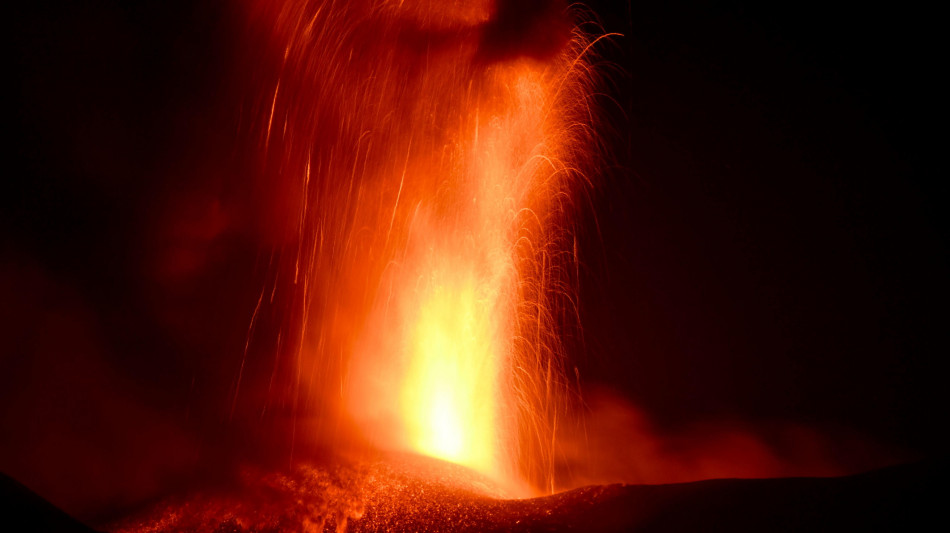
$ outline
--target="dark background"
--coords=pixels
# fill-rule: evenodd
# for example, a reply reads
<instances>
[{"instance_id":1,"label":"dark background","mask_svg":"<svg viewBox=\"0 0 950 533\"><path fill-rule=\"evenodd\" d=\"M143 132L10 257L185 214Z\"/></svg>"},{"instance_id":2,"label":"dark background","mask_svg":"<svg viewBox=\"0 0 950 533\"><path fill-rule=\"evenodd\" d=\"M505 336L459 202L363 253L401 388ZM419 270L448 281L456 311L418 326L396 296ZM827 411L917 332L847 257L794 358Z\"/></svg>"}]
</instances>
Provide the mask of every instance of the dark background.
<instances>
[{"instance_id":1,"label":"dark background","mask_svg":"<svg viewBox=\"0 0 950 533\"><path fill-rule=\"evenodd\" d=\"M904 4L899 8L808 3L768 6L739 2L697 2L682 6L630 1L627 5L592 3L608 30L627 35L604 47L604 61L616 63L619 72L603 67L609 78L605 107L617 134L606 145L618 168L606 175L593 201L598 224L585 241L589 275L583 284L584 325L591 356L584 375L619 388L663 424L674 425L705 418L779 419L862 430L877 440L920 454L943 453L947 442L938 424L944 405L936 363L946 352L947 263L944 164L936 157L940 122L937 40L933 14Z\"/></svg>"},{"instance_id":2,"label":"dark background","mask_svg":"<svg viewBox=\"0 0 950 533\"><path fill-rule=\"evenodd\" d=\"M906 4L896 8L797 3L779 7L742 3L590 2L606 31L625 34L599 46L604 170L589 195L580 196L581 304L585 352L574 357L584 385L606 384L648 413L659 427L671 429L704 420L787 421L853 430L910 458L944 454L942 381L935 364L946 352L947 264L944 165L936 149L943 120L936 15ZM2 186L3 322L1 468L68 509L96 508L63 484L94 484L87 492L137 499L169 483L166 475L135 471L141 491L129 491L113 465L158 464L163 472L185 469L226 410L234 355L242 350L261 279L262 241L241 131L247 60L238 16L211 2L105 2L32 4L14 8L10 160Z\"/></svg>"}]
</instances>

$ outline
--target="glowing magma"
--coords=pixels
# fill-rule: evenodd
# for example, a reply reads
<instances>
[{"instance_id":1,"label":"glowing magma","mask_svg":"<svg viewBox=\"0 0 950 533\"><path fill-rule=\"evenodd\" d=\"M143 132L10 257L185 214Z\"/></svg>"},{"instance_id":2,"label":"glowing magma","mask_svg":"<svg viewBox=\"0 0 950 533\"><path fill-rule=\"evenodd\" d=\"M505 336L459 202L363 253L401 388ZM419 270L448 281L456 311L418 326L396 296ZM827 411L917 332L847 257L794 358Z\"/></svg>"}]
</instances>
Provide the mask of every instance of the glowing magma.
<instances>
[{"instance_id":1,"label":"glowing magma","mask_svg":"<svg viewBox=\"0 0 950 533\"><path fill-rule=\"evenodd\" d=\"M479 91L465 100L470 107L437 160L420 156L413 171L438 176L434 188L415 198L408 220L406 246L396 254L383 279L384 289L377 293L375 311L366 324L350 376L356 391L349 400L349 408L378 446L400 447L466 465L515 487L524 470L524 442L548 441L544 408L544 389L557 390L550 369L558 364L553 346L542 346L544 335L556 336L546 315L545 276L554 260L548 259L550 239L545 221L562 185L554 145L559 139L548 132L552 85L549 72L531 62L520 61L486 71Z\"/></svg>"},{"instance_id":2,"label":"glowing magma","mask_svg":"<svg viewBox=\"0 0 950 533\"><path fill-rule=\"evenodd\" d=\"M439 286L424 301L410 339L410 360L400 395L400 407L412 448L439 458L470 465L481 470L491 470L494 465L493 451L499 428L496 418L500 358L491 334L492 320L485 301L479 301L474 280L469 280L460 286Z\"/></svg>"},{"instance_id":3,"label":"glowing magma","mask_svg":"<svg viewBox=\"0 0 950 533\"><path fill-rule=\"evenodd\" d=\"M483 37L508 38L510 20L493 27L492 14L513 11L504 2L254 1L249 18L262 21L274 53L282 59L256 109L267 167L284 207L275 214L289 235L272 267L275 289L260 296L264 306L273 305L287 321L276 333L277 349L265 407L287 405L317 421L311 433L326 441L338 441L329 428L356 427L364 440L382 448L409 450L469 466L510 485L550 486L554 460L553 446L564 389L559 327L573 317L574 243L567 221L583 160L590 159L588 91L584 36L543 56L530 38L484 47ZM343 412L351 425L332 421ZM555 1L551 17L563 17ZM529 38L540 30L523 27Z\"/></svg>"}]
</instances>

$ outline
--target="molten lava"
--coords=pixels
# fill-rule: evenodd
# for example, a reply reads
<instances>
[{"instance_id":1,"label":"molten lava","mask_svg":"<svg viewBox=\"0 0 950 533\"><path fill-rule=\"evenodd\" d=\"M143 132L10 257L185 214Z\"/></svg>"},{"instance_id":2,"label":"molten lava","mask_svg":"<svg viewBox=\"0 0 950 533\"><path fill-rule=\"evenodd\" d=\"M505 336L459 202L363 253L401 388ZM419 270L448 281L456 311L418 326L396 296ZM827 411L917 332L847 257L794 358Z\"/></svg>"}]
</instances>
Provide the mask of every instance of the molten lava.
<instances>
[{"instance_id":1,"label":"molten lava","mask_svg":"<svg viewBox=\"0 0 950 533\"><path fill-rule=\"evenodd\" d=\"M273 52L281 58L256 107L267 176L276 183L277 221L287 239L277 243L271 269L274 287L261 293L261 302L286 318L274 338L274 368L264 405L291 405L294 413L318 420L310 431L316 440L339 442L339 427L354 426L361 439L381 448L410 451L466 465L524 494L525 485L551 488L556 430L565 396L560 328L573 320L574 242L568 221L582 168L590 153L586 36L576 30L571 41L569 14L560 2L533 2L521 9L508 2L436 3L364 2L265 2L254 4L250 18L260 25ZM534 14L520 27L516 16L526 9ZM563 31L564 38L531 36ZM300 440L295 421L291 439Z\"/></svg>"},{"instance_id":2,"label":"molten lava","mask_svg":"<svg viewBox=\"0 0 950 533\"><path fill-rule=\"evenodd\" d=\"M469 280L459 287L436 286L432 294L425 298L409 342L409 364L402 381L399 405L402 422L412 448L431 456L468 465L483 471L490 471L495 467L494 446L498 431L499 359L497 343L492 332L492 319L477 295L475 281Z\"/></svg>"},{"instance_id":3,"label":"molten lava","mask_svg":"<svg viewBox=\"0 0 950 533\"><path fill-rule=\"evenodd\" d=\"M509 483L522 475L523 441L550 441L553 429L543 417L548 404L558 401L559 352L556 331L550 319L550 291L565 289L547 284L563 280L558 255L559 196L568 194L571 177L563 158L560 103L556 92L567 75L565 61L554 62L555 67L519 60L510 66L495 66L481 71L478 91L471 90L474 79L457 88L464 96L457 112L459 124L434 161L423 151L413 166L426 175L437 176L432 189L413 191L414 197L400 199L412 207L407 219L408 235L404 251L397 251L385 276L387 289L377 294L373 312L351 364L349 410L378 445L401 447L462 464Z\"/></svg>"}]
</instances>

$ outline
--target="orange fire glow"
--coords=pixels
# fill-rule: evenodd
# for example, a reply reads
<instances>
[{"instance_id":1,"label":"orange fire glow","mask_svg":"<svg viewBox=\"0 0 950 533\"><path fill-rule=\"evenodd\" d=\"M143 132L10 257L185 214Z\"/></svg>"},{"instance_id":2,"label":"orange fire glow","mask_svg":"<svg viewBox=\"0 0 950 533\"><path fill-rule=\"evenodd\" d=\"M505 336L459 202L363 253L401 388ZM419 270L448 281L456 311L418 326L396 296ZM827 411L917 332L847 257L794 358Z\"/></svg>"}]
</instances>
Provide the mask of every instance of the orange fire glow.
<instances>
[{"instance_id":1,"label":"orange fire glow","mask_svg":"<svg viewBox=\"0 0 950 533\"><path fill-rule=\"evenodd\" d=\"M575 30L574 41L539 60L535 51L485 58L482 44L498 8L486 2L436 6L366 1L340 6L333 2L292 2L255 8L268 21L285 60L261 109L263 140L270 170L288 180L294 221L288 226L290 258L275 268L275 291L281 286L279 278L293 276L294 320L301 324L291 357L296 371L286 387L298 409L320 403L318 419L330 411L344 412L366 440L381 448L407 450L466 465L525 495L525 486L551 486L557 418L566 393L558 326L572 316L574 240L566 222L590 146L585 36Z\"/></svg>"},{"instance_id":2,"label":"orange fire glow","mask_svg":"<svg viewBox=\"0 0 950 533\"><path fill-rule=\"evenodd\" d=\"M398 444L421 453L464 464L498 479L511 480L520 475L524 439L552 439L542 402L558 402L551 373L559 375L557 345L540 343L555 337L545 299L552 260L552 207L567 190L571 176L561 155L557 90L565 75L562 61L547 66L521 60L512 65L490 69L477 94L465 95L455 144L445 147L439 160L421 163L426 173L439 175L434 192L416 199L409 220L407 250L394 261L387 280L391 288L377 294L376 315L367 323L367 334L376 340L356 351L348 408L381 446Z\"/></svg>"}]
</instances>

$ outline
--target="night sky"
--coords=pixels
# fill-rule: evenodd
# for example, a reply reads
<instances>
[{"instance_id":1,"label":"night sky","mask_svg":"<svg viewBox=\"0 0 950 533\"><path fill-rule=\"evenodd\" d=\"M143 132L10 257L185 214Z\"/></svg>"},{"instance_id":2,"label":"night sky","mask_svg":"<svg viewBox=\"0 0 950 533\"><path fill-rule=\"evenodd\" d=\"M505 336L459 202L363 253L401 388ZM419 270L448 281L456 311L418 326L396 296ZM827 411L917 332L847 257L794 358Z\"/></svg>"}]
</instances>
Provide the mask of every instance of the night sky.
<instances>
[{"instance_id":1,"label":"night sky","mask_svg":"<svg viewBox=\"0 0 950 533\"><path fill-rule=\"evenodd\" d=\"M624 140L610 139L608 149L616 166L595 194L594 209L603 242L592 232L586 247L585 326L592 359L586 375L620 388L666 424L711 416L736 416L752 420L774 418L851 427L918 452L933 453L946 449L939 425L944 404L934 363L946 353L947 262L944 164L936 158L939 132L936 33L926 12L799 3L783 8L745 5L741 2L711 2L685 6L655 7L637 3L600 10L607 30L626 34L604 56L619 66L607 94L617 102L610 123Z\"/></svg>"},{"instance_id":2,"label":"night sky","mask_svg":"<svg viewBox=\"0 0 950 533\"><path fill-rule=\"evenodd\" d=\"M610 387L667 431L704 422L738 421L748 427L780 421L853 432L904 460L945 454L943 380L935 364L946 352L947 257L945 164L937 156L942 121L937 16L908 6L851 8L803 3L768 8L753 2L664 3L590 2L606 31L624 34L599 46L603 174L594 177L594 190L577 197L583 351L572 356L585 389ZM243 347L253 306L262 285L261 251L267 245L241 128L255 51L240 38L240 17L211 2L102 2L27 5L15 9L12 27L14 57L8 166L0 192L0 285L3 289L0 468L51 498L69 499L57 483L84 483L86 474L148 462L172 470L188 463L194 440L213 439L232 377L216 375ZM168 480L144 472L129 501L149 494ZM105 473L90 492L120 493L122 475ZM67 472L56 465L87 463Z\"/></svg>"}]
</instances>

